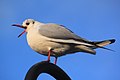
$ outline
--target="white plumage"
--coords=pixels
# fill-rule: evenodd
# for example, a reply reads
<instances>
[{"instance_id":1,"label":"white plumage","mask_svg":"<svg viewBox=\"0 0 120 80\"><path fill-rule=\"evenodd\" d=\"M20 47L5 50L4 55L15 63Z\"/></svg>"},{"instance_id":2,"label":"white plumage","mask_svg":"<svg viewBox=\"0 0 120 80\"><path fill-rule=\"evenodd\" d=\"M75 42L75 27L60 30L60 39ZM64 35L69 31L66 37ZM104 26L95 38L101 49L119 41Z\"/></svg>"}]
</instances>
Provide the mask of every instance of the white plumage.
<instances>
[{"instance_id":1,"label":"white plumage","mask_svg":"<svg viewBox=\"0 0 120 80\"><path fill-rule=\"evenodd\" d=\"M30 47L35 51L39 53L47 56L48 54L48 62L50 59L50 55L56 57L56 61L57 59L57 57L64 55L73 53L78 52L84 52L94 54L96 54L96 51L93 49L100 48L108 49L103 47L104 46L115 42L115 39L101 41L95 42L90 41L85 39L78 36L68 29L61 25L51 23L47 23L47 24L36 21L32 19L28 19L24 21L22 25L16 25L16 24L12 26L17 26L25 29L25 30L22 34L18 35L20 36L25 32L27 32L27 41Z\"/></svg>"}]
</instances>

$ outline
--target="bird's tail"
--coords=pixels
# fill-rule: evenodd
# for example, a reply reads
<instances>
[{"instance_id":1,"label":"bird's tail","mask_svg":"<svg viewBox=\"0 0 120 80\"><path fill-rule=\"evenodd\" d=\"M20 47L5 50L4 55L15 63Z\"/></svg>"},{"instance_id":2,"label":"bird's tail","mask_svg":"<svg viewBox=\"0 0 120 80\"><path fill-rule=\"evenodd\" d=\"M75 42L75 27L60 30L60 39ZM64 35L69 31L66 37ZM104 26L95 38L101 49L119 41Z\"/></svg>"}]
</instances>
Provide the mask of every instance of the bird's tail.
<instances>
[{"instance_id":1,"label":"bird's tail","mask_svg":"<svg viewBox=\"0 0 120 80\"><path fill-rule=\"evenodd\" d=\"M96 53L97 52L93 49L100 48L102 48L107 50L114 51L108 48L104 47L105 46L109 44L111 44L115 42L115 39L109 39L111 40L107 40L95 42L92 42L88 43L93 45L93 46L79 45L75 47L79 48L77 49L83 52L90 53L95 55Z\"/></svg>"},{"instance_id":2,"label":"bird's tail","mask_svg":"<svg viewBox=\"0 0 120 80\"><path fill-rule=\"evenodd\" d=\"M106 40L102 41L94 42L95 46L91 49L101 48L113 51L113 50L103 47L110 44L111 44L115 42L115 39L109 39L111 40Z\"/></svg>"}]
</instances>

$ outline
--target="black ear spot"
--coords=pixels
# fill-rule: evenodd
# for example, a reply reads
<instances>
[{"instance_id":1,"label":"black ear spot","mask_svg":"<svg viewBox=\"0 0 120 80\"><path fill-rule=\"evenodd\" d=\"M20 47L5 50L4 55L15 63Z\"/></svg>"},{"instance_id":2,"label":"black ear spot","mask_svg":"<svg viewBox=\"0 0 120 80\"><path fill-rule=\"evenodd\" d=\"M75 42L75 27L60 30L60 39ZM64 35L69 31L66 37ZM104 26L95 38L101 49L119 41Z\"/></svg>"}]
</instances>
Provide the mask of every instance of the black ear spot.
<instances>
[{"instance_id":1,"label":"black ear spot","mask_svg":"<svg viewBox=\"0 0 120 80\"><path fill-rule=\"evenodd\" d=\"M33 20L33 25L35 23Z\"/></svg>"}]
</instances>

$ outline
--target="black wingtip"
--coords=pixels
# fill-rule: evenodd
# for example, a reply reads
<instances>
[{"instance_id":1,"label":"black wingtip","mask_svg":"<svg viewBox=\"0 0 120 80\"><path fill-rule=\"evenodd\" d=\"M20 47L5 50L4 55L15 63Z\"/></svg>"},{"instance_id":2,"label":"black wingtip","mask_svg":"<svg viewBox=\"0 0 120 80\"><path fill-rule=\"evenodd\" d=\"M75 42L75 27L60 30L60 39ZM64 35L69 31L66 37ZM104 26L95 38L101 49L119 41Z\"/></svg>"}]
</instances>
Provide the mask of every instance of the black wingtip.
<instances>
[{"instance_id":1,"label":"black wingtip","mask_svg":"<svg viewBox=\"0 0 120 80\"><path fill-rule=\"evenodd\" d=\"M110 44L114 43L116 40L114 39L109 40L111 43Z\"/></svg>"}]
</instances>

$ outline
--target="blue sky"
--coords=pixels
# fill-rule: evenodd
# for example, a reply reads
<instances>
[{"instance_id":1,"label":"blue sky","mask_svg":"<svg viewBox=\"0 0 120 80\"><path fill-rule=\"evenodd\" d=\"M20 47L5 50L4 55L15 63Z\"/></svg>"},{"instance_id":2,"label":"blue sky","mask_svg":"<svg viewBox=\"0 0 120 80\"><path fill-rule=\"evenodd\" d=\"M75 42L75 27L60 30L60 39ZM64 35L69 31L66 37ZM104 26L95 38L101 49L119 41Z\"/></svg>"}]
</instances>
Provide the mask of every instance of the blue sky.
<instances>
[{"instance_id":1,"label":"blue sky","mask_svg":"<svg viewBox=\"0 0 120 80\"><path fill-rule=\"evenodd\" d=\"M24 30L10 26L15 23L19 23L21 24L25 19L30 18L46 23L50 22L64 25L78 35L87 39L94 41L109 39L114 38L116 39L116 43L113 44L105 47L107 47L116 51L115 52L109 51L102 49L96 49L97 53L97 55L92 55L80 52L78 53L65 56L59 58L57 64L60 67L73 79L71 80L120 80L120 27L120 0L1 0L0 3L0 38L0 45L1 43L0 50L0 62L1 60L0 69L0 80L23 80L25 76L26 73L31 66L36 63L47 59L47 57L39 54L35 52L29 47L27 43L25 34L19 38L16 37ZM39 78L41 80L53 80L53 78L46 74L42 74ZM55 58L51 58L52 62Z\"/></svg>"}]
</instances>

